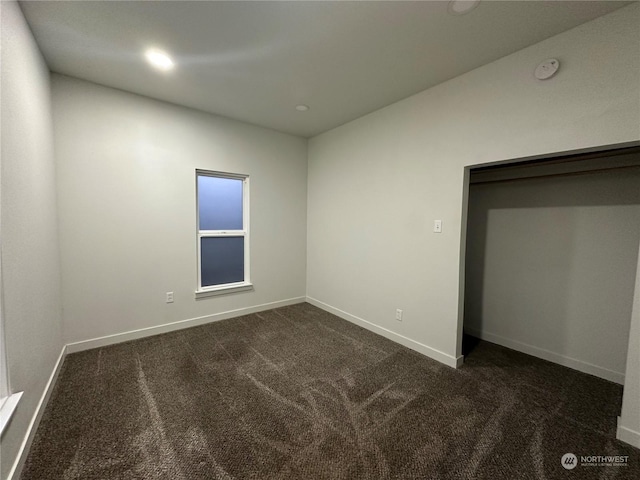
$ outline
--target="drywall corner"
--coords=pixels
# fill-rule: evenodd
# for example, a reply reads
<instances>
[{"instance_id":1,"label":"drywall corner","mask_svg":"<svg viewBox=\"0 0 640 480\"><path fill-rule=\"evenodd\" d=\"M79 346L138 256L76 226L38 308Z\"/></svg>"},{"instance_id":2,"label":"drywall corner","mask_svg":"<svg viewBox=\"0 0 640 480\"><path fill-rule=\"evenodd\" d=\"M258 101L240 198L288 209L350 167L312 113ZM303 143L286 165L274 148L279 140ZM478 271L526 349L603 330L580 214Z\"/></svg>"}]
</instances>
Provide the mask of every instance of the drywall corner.
<instances>
[{"instance_id":1,"label":"drywall corner","mask_svg":"<svg viewBox=\"0 0 640 480\"><path fill-rule=\"evenodd\" d=\"M628 348L623 397L622 411L618 421L617 438L634 446L640 449L640 251L639 251L633 307L629 336L629 343Z\"/></svg>"}]
</instances>

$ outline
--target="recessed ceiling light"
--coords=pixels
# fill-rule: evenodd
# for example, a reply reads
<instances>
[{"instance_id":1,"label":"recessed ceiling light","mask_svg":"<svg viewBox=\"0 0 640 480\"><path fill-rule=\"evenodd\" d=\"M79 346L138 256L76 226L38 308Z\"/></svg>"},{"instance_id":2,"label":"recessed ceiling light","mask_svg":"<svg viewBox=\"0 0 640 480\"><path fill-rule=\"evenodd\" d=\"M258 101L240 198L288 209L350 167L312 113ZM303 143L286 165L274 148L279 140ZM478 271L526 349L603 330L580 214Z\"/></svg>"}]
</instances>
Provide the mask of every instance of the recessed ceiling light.
<instances>
[{"instance_id":1,"label":"recessed ceiling light","mask_svg":"<svg viewBox=\"0 0 640 480\"><path fill-rule=\"evenodd\" d=\"M156 49L152 49L145 52L145 56L148 62L153 66L160 70L166 71L170 70L174 67L174 63L172 59L164 52Z\"/></svg>"},{"instance_id":2,"label":"recessed ceiling light","mask_svg":"<svg viewBox=\"0 0 640 480\"><path fill-rule=\"evenodd\" d=\"M295 107L295 108L297 111L304 112L309 110L310 108L309 106L302 104L300 104Z\"/></svg>"},{"instance_id":3,"label":"recessed ceiling light","mask_svg":"<svg viewBox=\"0 0 640 480\"><path fill-rule=\"evenodd\" d=\"M481 0L453 0L449 2L448 10L450 14L457 15L463 15L470 12L478 6Z\"/></svg>"}]
</instances>

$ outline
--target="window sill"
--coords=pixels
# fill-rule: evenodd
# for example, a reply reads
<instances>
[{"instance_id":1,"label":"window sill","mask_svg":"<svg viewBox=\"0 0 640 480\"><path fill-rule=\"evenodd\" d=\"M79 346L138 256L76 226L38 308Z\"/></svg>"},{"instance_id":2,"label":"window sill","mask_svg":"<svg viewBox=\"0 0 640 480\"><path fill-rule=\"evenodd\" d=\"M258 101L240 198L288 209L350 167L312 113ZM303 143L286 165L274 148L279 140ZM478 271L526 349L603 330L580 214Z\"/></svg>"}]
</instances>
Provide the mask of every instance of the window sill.
<instances>
[{"instance_id":1,"label":"window sill","mask_svg":"<svg viewBox=\"0 0 640 480\"><path fill-rule=\"evenodd\" d=\"M199 290L195 292L195 298L198 299L229 294L253 290L253 285L250 283L242 283L244 284L228 285L206 290Z\"/></svg>"},{"instance_id":2,"label":"window sill","mask_svg":"<svg viewBox=\"0 0 640 480\"><path fill-rule=\"evenodd\" d=\"M2 400L2 404L0 407L0 436L3 433L17 407L18 403L20 399L24 392L18 392Z\"/></svg>"}]
</instances>

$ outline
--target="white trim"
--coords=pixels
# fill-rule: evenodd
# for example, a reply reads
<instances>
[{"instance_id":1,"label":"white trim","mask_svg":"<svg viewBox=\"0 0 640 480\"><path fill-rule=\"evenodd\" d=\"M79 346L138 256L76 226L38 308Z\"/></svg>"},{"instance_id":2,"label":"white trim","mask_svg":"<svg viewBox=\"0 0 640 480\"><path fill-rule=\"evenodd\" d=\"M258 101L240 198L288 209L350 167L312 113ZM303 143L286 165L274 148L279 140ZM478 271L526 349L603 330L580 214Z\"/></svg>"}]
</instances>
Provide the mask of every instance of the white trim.
<instances>
[{"instance_id":1,"label":"white trim","mask_svg":"<svg viewBox=\"0 0 640 480\"><path fill-rule=\"evenodd\" d=\"M218 313L169 323L96 338L67 344L67 353L72 353L119 343L146 337L183 329L244 315L304 302L306 297L296 297L294 298L243 308Z\"/></svg>"},{"instance_id":2,"label":"white trim","mask_svg":"<svg viewBox=\"0 0 640 480\"><path fill-rule=\"evenodd\" d=\"M250 258L251 258L250 251L250 180L248 175L245 175L243 182L243 220L244 240L244 282L247 284L251 284Z\"/></svg>"},{"instance_id":3,"label":"white trim","mask_svg":"<svg viewBox=\"0 0 640 480\"><path fill-rule=\"evenodd\" d=\"M225 237L223 236L238 237L243 236L247 233L243 230L200 230L198 233L200 237Z\"/></svg>"},{"instance_id":4,"label":"white trim","mask_svg":"<svg viewBox=\"0 0 640 480\"><path fill-rule=\"evenodd\" d=\"M2 246L0 240L0 400L0 408L10 395L11 391L9 380L8 364L7 360L5 338L4 331L5 327L4 322L4 292L2 268Z\"/></svg>"},{"instance_id":5,"label":"white trim","mask_svg":"<svg viewBox=\"0 0 640 480\"><path fill-rule=\"evenodd\" d=\"M0 403L0 436L1 436L9 422L13 414L17 407L19 401L23 394L23 392L19 392L11 395L2 399Z\"/></svg>"},{"instance_id":6,"label":"white trim","mask_svg":"<svg viewBox=\"0 0 640 480\"><path fill-rule=\"evenodd\" d=\"M63 346L47 383L40 399L36 407L34 414L28 427L24 438L12 467L7 477L7 480L18 479L21 473L25 461L44 411L52 392L64 360L68 352L67 347Z\"/></svg>"},{"instance_id":7,"label":"white trim","mask_svg":"<svg viewBox=\"0 0 640 480\"><path fill-rule=\"evenodd\" d=\"M583 361L560 354L528 344L490 333L481 331L464 326L464 330L471 335L481 339L549 361L616 383L624 385L624 373L618 372Z\"/></svg>"},{"instance_id":8,"label":"white trim","mask_svg":"<svg viewBox=\"0 0 640 480\"><path fill-rule=\"evenodd\" d=\"M640 448L640 432L635 431L624 426L618 424L617 429L616 438L637 448ZM620 417L618 417L618 422L620 422Z\"/></svg>"},{"instance_id":9,"label":"white trim","mask_svg":"<svg viewBox=\"0 0 640 480\"><path fill-rule=\"evenodd\" d=\"M455 357L387 329L356 316L329 305L312 297L307 296L306 301L311 304L326 311L358 325L368 330L383 336L389 339L450 367L457 368L462 365L464 357L462 355Z\"/></svg>"},{"instance_id":10,"label":"white trim","mask_svg":"<svg viewBox=\"0 0 640 480\"><path fill-rule=\"evenodd\" d=\"M226 284L201 290L195 292L195 298L198 299L227 294L253 290L253 284L244 282L231 284Z\"/></svg>"},{"instance_id":11,"label":"white trim","mask_svg":"<svg viewBox=\"0 0 640 480\"><path fill-rule=\"evenodd\" d=\"M196 175L202 175L216 177L233 179L244 180L250 176L247 174L240 174L208 170L200 169L196 169Z\"/></svg>"}]
</instances>

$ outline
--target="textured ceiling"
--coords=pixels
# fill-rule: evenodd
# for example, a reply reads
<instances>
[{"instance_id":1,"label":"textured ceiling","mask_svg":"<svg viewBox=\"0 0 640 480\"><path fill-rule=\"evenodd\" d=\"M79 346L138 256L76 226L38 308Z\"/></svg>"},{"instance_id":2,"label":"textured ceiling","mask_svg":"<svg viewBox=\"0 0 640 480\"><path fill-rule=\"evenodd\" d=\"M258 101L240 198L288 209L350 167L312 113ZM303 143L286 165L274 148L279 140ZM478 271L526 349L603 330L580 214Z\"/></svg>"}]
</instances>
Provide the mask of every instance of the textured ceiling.
<instances>
[{"instance_id":1,"label":"textured ceiling","mask_svg":"<svg viewBox=\"0 0 640 480\"><path fill-rule=\"evenodd\" d=\"M447 2L428 1L416 2L198 2L110 1L39 2L32 1L20 3L51 71L302 136L313 136L623 6L628 2L602 1L484 1L468 15L454 16L447 13ZM151 46L165 50L173 56L177 67L169 73L156 72L145 61L143 51ZM308 112L295 111L297 103L311 106Z\"/></svg>"}]
</instances>

